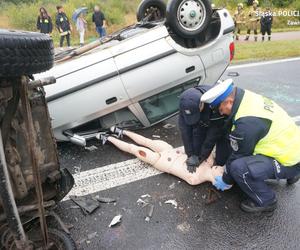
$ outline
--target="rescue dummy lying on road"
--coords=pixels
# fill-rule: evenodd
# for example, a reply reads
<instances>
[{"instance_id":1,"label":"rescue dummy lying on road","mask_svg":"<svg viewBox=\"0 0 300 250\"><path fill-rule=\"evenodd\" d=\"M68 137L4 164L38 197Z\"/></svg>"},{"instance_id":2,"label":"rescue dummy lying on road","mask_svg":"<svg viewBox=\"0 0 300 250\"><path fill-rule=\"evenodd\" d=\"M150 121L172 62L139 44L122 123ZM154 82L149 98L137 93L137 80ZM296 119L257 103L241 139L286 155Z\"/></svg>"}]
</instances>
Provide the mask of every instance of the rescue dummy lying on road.
<instances>
[{"instance_id":1,"label":"rescue dummy lying on road","mask_svg":"<svg viewBox=\"0 0 300 250\"><path fill-rule=\"evenodd\" d=\"M140 146L125 142L111 135L98 133L97 138L100 139L104 144L107 140L121 150L136 156L140 160L149 164L160 171L174 175L184 180L191 185L197 185L207 181L213 184L217 176L222 176L224 171L223 167L217 166L213 166L214 160L212 154L211 154L206 161L202 162L194 173L190 173L187 169L186 160L187 156L182 150L173 148L171 145L161 140L152 140L127 130L120 129L114 126L111 131L120 137L123 135L128 137Z\"/></svg>"}]
</instances>

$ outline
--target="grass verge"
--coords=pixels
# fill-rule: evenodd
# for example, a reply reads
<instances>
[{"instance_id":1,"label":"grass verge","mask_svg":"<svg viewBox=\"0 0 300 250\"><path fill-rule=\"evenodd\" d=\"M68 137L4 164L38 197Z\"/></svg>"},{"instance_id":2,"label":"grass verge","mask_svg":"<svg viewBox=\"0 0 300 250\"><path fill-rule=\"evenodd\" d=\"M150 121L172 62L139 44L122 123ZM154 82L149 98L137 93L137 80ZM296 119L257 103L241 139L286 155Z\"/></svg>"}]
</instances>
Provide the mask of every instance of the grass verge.
<instances>
[{"instance_id":1,"label":"grass verge","mask_svg":"<svg viewBox=\"0 0 300 250\"><path fill-rule=\"evenodd\" d=\"M300 56L300 43L295 40L293 41L271 41L261 42L235 43L235 55L233 63L239 63L249 61L259 61L277 59L295 57Z\"/></svg>"}]
</instances>

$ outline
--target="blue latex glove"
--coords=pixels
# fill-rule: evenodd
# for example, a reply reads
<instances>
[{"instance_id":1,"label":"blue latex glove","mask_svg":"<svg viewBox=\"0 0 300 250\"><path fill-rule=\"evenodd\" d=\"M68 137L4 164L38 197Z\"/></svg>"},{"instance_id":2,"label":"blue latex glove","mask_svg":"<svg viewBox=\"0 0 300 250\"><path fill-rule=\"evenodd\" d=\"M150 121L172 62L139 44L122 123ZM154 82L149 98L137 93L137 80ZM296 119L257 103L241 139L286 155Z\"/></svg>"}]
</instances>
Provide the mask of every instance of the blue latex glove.
<instances>
[{"instance_id":1,"label":"blue latex glove","mask_svg":"<svg viewBox=\"0 0 300 250\"><path fill-rule=\"evenodd\" d=\"M224 182L222 178L222 176L216 176L215 179L215 183L213 184L217 189L222 191L230 189L232 186L233 185L229 185Z\"/></svg>"}]
</instances>

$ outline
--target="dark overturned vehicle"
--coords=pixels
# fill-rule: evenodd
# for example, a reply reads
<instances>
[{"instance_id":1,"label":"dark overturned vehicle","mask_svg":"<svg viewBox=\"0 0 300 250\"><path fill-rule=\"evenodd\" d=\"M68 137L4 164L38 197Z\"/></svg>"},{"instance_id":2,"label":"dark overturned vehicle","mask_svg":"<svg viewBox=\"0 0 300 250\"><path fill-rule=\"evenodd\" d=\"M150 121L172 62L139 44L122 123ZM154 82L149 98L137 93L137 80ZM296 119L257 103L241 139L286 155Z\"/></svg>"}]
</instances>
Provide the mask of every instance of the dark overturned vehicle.
<instances>
[{"instance_id":1,"label":"dark overturned vehicle","mask_svg":"<svg viewBox=\"0 0 300 250\"><path fill-rule=\"evenodd\" d=\"M74 179L67 169L61 169L59 162L55 139L85 145L86 139L93 138L97 132L106 130L113 125L135 129L151 126L178 113L178 96L186 89L202 84L211 84L216 82L228 66L233 56L234 50L232 32L234 28L233 20L226 9L212 9L208 0L169 0L167 7L161 0L143 0L138 9L138 23L115 33L108 37L74 50L63 52L55 56L56 61L53 69L54 57L53 41L47 36L40 33L0 30L0 161L0 249L77 249L69 234L68 229L55 213L53 209L66 195L74 185ZM60 229L49 228L51 219Z\"/></svg>"},{"instance_id":2,"label":"dark overturned vehicle","mask_svg":"<svg viewBox=\"0 0 300 250\"><path fill-rule=\"evenodd\" d=\"M76 249L76 245L70 236L68 229L53 210L57 203L61 201L74 185L74 179L67 169L60 169L57 150L45 97L43 86L55 82L55 78L51 77L46 79L33 81L31 75L48 70L54 65L54 51L52 39L46 35L37 33L17 31L0 30L0 162L0 249L65 249L70 250ZM54 225L60 225L52 228L48 226L50 222Z\"/></svg>"},{"instance_id":3,"label":"dark overturned vehicle","mask_svg":"<svg viewBox=\"0 0 300 250\"><path fill-rule=\"evenodd\" d=\"M108 37L68 53L64 52L56 57L56 65L48 72L34 76L38 79L53 75L57 80L56 84L45 87L46 95L55 136L58 141L70 141L85 146L86 139L93 138L97 132L105 131L112 125L134 129L148 127L160 122L176 114L178 110L179 95L186 89L202 84L215 84L228 66L233 57L234 51L233 37L234 23L227 9L212 9L209 0L169 0L167 7L162 0L145 0L140 3L137 13L138 23L115 33Z\"/></svg>"}]
</instances>

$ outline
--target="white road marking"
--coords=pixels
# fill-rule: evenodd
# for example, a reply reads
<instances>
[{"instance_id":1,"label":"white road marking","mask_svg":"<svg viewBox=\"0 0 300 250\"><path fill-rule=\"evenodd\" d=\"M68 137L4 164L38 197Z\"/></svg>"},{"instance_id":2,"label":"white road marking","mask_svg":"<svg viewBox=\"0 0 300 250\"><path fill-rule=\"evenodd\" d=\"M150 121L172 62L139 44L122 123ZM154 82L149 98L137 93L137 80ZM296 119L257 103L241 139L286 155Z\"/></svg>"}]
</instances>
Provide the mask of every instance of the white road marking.
<instances>
[{"instance_id":1,"label":"white road marking","mask_svg":"<svg viewBox=\"0 0 300 250\"><path fill-rule=\"evenodd\" d=\"M75 174L73 176L75 180L75 185L71 191L63 200L69 200L72 195L78 196L82 196L94 193L112 188L157 175L162 173L151 166L137 159L133 159L118 163L96 168Z\"/></svg>"},{"instance_id":2,"label":"white road marking","mask_svg":"<svg viewBox=\"0 0 300 250\"><path fill-rule=\"evenodd\" d=\"M300 57L296 57L296 58L283 59L279 60L274 60L263 62L253 63L249 63L238 65L233 65L228 67L228 70L231 70L245 68L255 67L259 66L268 65L281 63L288 62L300 61Z\"/></svg>"},{"instance_id":3,"label":"white road marking","mask_svg":"<svg viewBox=\"0 0 300 250\"><path fill-rule=\"evenodd\" d=\"M92 169L78 173L74 174L75 184L73 188L70 192L64 199L64 201L69 200L71 195L79 196L83 196L95 193L137 181L161 174L162 173L151 166L137 159L133 159L109 165ZM293 117L295 122L300 121L300 116Z\"/></svg>"}]
</instances>

